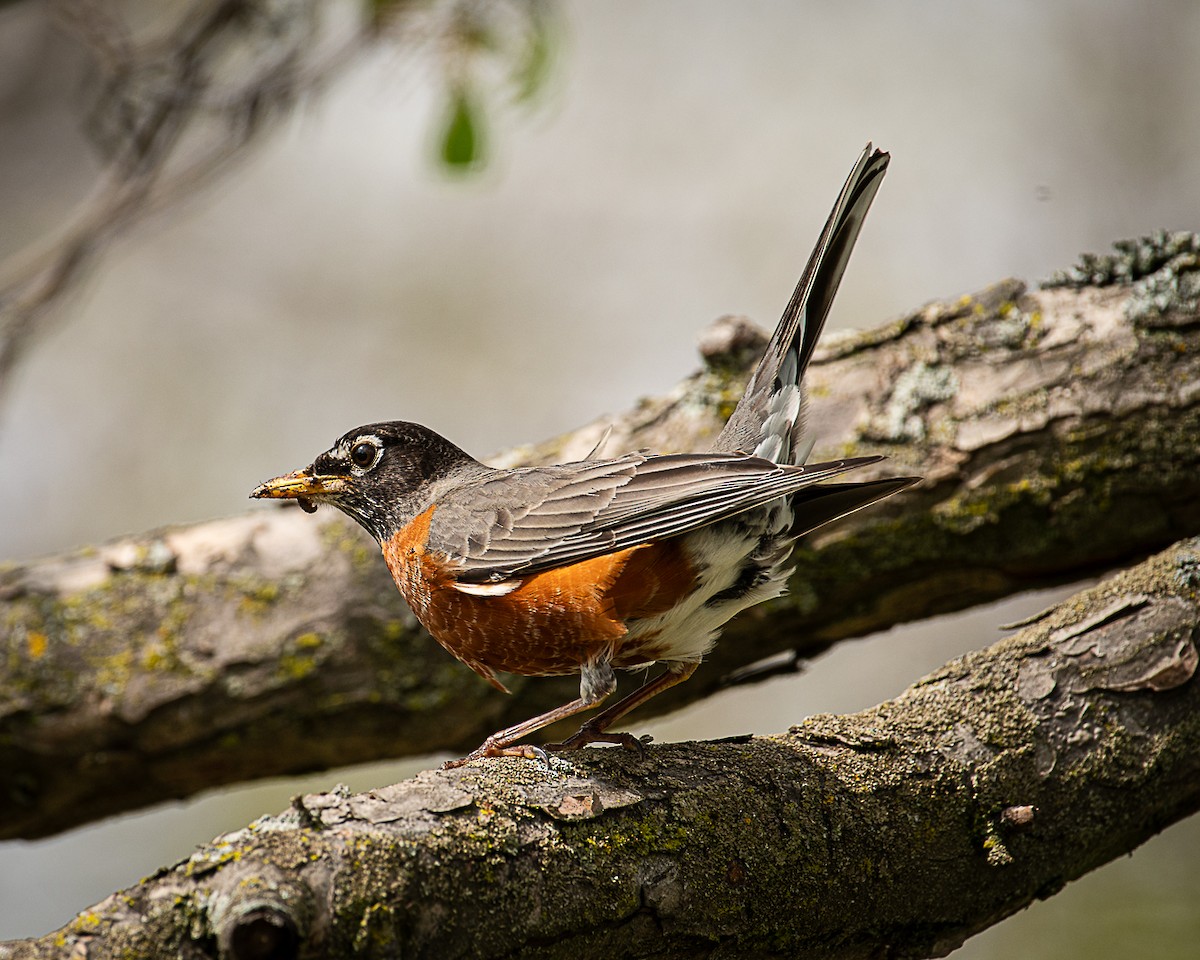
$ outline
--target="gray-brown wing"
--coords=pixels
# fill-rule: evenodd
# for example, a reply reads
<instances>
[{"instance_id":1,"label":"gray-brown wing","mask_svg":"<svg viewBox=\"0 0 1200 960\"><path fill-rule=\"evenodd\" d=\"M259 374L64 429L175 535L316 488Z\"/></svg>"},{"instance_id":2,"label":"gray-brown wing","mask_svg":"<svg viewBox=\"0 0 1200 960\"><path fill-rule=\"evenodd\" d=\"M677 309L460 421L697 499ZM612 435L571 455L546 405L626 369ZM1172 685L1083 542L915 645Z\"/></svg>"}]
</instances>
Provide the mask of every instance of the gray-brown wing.
<instances>
[{"instance_id":1,"label":"gray-brown wing","mask_svg":"<svg viewBox=\"0 0 1200 960\"><path fill-rule=\"evenodd\" d=\"M460 581L485 584L534 574L644 543L673 537L775 500L881 458L858 458L799 467L781 466L760 458L728 454L685 454L647 457L635 455L610 461L592 461L486 475L443 501L433 516L429 545L461 563Z\"/></svg>"},{"instance_id":2,"label":"gray-brown wing","mask_svg":"<svg viewBox=\"0 0 1200 960\"><path fill-rule=\"evenodd\" d=\"M618 459L582 462L543 467L490 471L441 497L431 523L429 546L474 570L493 565L500 569L521 563L586 527L615 499L617 491L632 481L645 456L633 454Z\"/></svg>"}]
</instances>

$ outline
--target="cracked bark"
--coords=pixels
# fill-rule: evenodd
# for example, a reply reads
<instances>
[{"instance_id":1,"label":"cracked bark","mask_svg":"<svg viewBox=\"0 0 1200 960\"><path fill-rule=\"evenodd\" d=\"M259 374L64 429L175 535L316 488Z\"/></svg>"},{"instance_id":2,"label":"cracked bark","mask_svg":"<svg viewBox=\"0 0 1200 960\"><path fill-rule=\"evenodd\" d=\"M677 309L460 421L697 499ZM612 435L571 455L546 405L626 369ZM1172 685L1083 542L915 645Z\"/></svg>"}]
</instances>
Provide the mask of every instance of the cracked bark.
<instances>
[{"instance_id":1,"label":"cracked bark","mask_svg":"<svg viewBox=\"0 0 1200 960\"><path fill-rule=\"evenodd\" d=\"M81 914L72 924L39 940L0 945L0 958L158 956L250 956L247 945L274 948L273 956L580 957L772 956L842 958L934 956L1138 844L1200 805L1200 685L1195 678L1200 621L1200 539L1192 539L1060 604L1005 641L946 665L892 700L854 716L814 716L778 736L652 747L644 759L623 751L592 750L543 766L516 758L490 760L359 795L309 795L280 816L263 818Z\"/></svg>"},{"instance_id":2,"label":"cracked bark","mask_svg":"<svg viewBox=\"0 0 1200 960\"><path fill-rule=\"evenodd\" d=\"M513 680L514 698L499 697L417 630L368 538L338 515L283 509L160 531L0 571L0 625L6 666L0 703L0 837L37 836L117 812L231 782L399 755L468 750L492 731L572 698L576 681ZM812 421L821 437L815 456L888 453L887 471L925 474L923 486L812 537L799 551L789 597L739 617L695 678L653 702L651 712L672 709L717 690L735 670L785 650L810 655L843 638L1090 573L1200 531L1200 399L1200 313L1193 300L1153 301L1136 284L1031 291L1007 280L972 297L932 305L877 330L830 342L811 369ZM702 449L735 399L760 340L743 320L726 318L705 334L705 368L661 398L647 399L617 419L605 449ZM584 456L611 421L606 419L539 447L511 452L495 462L541 461ZM1194 255L1161 268L1176 279L1197 276Z\"/></svg>"}]
</instances>

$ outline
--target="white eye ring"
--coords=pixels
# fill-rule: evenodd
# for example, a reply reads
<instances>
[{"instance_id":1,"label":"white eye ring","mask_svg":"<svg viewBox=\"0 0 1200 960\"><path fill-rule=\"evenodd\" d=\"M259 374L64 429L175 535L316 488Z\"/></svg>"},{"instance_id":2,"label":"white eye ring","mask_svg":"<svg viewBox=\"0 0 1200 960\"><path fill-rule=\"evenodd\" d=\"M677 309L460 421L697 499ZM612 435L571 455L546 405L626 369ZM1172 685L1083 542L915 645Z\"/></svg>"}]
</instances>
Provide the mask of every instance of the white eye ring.
<instances>
[{"instance_id":1,"label":"white eye ring","mask_svg":"<svg viewBox=\"0 0 1200 960\"><path fill-rule=\"evenodd\" d=\"M378 439L374 437L359 437L349 447L347 455L353 465L364 471L372 469L379 461L382 451L382 447Z\"/></svg>"}]
</instances>

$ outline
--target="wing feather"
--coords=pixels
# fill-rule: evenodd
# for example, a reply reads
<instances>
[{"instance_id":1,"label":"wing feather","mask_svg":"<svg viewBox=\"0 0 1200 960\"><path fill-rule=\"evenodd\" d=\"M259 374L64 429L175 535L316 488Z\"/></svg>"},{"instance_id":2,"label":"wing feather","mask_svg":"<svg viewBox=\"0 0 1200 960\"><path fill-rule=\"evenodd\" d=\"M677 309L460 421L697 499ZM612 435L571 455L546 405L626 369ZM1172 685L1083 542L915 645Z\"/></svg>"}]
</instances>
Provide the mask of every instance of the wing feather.
<instances>
[{"instance_id":1,"label":"wing feather","mask_svg":"<svg viewBox=\"0 0 1200 960\"><path fill-rule=\"evenodd\" d=\"M782 466L760 458L737 454L710 453L657 456L631 455L610 461L589 461L486 475L440 504L431 524L430 546L450 556L461 567L457 577L464 583L491 583L539 573L640 544L670 538L751 509L880 459L869 457L800 466Z\"/></svg>"}]
</instances>

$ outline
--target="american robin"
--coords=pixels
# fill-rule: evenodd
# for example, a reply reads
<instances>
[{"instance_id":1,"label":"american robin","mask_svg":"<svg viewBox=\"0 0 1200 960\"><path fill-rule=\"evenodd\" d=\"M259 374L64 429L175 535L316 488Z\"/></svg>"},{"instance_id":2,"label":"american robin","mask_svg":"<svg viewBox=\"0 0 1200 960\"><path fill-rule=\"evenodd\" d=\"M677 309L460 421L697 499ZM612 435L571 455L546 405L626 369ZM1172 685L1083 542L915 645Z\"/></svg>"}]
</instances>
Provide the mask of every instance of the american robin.
<instances>
[{"instance_id":1,"label":"american robin","mask_svg":"<svg viewBox=\"0 0 1200 960\"><path fill-rule=\"evenodd\" d=\"M710 452L660 455L641 453L540 467L493 470L425 426L403 421L373 423L350 430L307 468L264 482L250 496L294 499L309 513L325 502L347 513L375 537L397 586L423 625L442 646L503 692L497 671L530 676L581 674L579 698L494 734L457 765L482 756L545 756L519 740L550 724L598 705L616 689L615 671L664 662L665 671L591 719L554 750L605 741L640 748L639 740L608 729L629 711L692 675L725 623L739 612L784 591L793 544L803 534L901 490L920 479L911 477L839 484L823 482L882 458L873 456L806 465L812 442L803 436L803 377L865 216L890 157L867 144L834 207L793 295L744 395Z\"/></svg>"}]
</instances>

